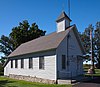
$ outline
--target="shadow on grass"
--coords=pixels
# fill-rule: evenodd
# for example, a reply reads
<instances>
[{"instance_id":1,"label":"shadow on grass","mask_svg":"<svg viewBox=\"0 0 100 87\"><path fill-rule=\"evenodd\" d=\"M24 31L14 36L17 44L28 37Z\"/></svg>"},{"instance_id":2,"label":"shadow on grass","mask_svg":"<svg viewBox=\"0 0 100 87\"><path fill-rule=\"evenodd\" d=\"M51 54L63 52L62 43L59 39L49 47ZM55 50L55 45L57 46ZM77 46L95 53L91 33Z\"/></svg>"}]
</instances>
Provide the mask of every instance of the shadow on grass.
<instances>
[{"instance_id":1,"label":"shadow on grass","mask_svg":"<svg viewBox=\"0 0 100 87\"><path fill-rule=\"evenodd\" d=\"M4 80L0 80L0 87L19 87L17 86L7 86L8 83L14 83L15 81Z\"/></svg>"},{"instance_id":2,"label":"shadow on grass","mask_svg":"<svg viewBox=\"0 0 100 87\"><path fill-rule=\"evenodd\" d=\"M89 83L95 83L100 84L100 69L95 69L95 72L97 73L93 74L87 74L89 67L85 67L84 70L85 75L86 79L86 80L82 82Z\"/></svg>"},{"instance_id":3,"label":"shadow on grass","mask_svg":"<svg viewBox=\"0 0 100 87\"><path fill-rule=\"evenodd\" d=\"M85 81L82 82L89 83L95 83L100 84L100 76L84 76L87 77L87 80Z\"/></svg>"}]
</instances>

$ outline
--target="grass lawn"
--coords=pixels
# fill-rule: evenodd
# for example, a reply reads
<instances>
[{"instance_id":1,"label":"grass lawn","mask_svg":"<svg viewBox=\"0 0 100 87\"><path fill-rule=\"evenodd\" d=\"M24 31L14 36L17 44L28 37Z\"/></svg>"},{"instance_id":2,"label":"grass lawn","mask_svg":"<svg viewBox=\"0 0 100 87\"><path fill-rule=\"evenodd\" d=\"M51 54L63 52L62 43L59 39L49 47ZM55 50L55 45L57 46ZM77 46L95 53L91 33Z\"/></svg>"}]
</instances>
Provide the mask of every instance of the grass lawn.
<instances>
[{"instance_id":1,"label":"grass lawn","mask_svg":"<svg viewBox=\"0 0 100 87\"><path fill-rule=\"evenodd\" d=\"M100 69L95 69L95 74L85 74L85 76L93 76L100 77Z\"/></svg>"},{"instance_id":2,"label":"grass lawn","mask_svg":"<svg viewBox=\"0 0 100 87\"><path fill-rule=\"evenodd\" d=\"M44 84L40 83L30 82L20 80L16 80L5 77L0 77L0 87L73 87L70 85L63 85L49 84Z\"/></svg>"},{"instance_id":3,"label":"grass lawn","mask_svg":"<svg viewBox=\"0 0 100 87\"><path fill-rule=\"evenodd\" d=\"M85 76L93 76L100 77L100 69L95 69L95 74L87 74L86 72ZM87 72L88 72L89 66L84 66L84 71Z\"/></svg>"}]
</instances>

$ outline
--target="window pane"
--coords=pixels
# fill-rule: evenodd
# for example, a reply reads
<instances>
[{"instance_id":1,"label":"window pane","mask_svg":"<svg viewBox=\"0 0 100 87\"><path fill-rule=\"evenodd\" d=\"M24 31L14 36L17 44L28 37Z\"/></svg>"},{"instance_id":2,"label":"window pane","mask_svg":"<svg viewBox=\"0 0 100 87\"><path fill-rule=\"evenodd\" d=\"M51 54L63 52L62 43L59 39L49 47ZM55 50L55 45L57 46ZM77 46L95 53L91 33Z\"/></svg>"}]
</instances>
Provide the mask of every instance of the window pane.
<instances>
[{"instance_id":1,"label":"window pane","mask_svg":"<svg viewBox=\"0 0 100 87\"><path fill-rule=\"evenodd\" d=\"M11 60L11 68L13 68L13 60Z\"/></svg>"},{"instance_id":2,"label":"window pane","mask_svg":"<svg viewBox=\"0 0 100 87\"><path fill-rule=\"evenodd\" d=\"M33 68L33 59L31 58L29 58L29 68Z\"/></svg>"},{"instance_id":3,"label":"window pane","mask_svg":"<svg viewBox=\"0 0 100 87\"><path fill-rule=\"evenodd\" d=\"M39 57L39 69L44 69L44 57Z\"/></svg>"},{"instance_id":4,"label":"window pane","mask_svg":"<svg viewBox=\"0 0 100 87\"><path fill-rule=\"evenodd\" d=\"M64 55L62 55L62 69L66 69L66 56Z\"/></svg>"},{"instance_id":5,"label":"window pane","mask_svg":"<svg viewBox=\"0 0 100 87\"><path fill-rule=\"evenodd\" d=\"M18 60L16 58L15 63L15 68L18 68Z\"/></svg>"},{"instance_id":6,"label":"window pane","mask_svg":"<svg viewBox=\"0 0 100 87\"><path fill-rule=\"evenodd\" d=\"M21 68L24 68L24 59L21 59Z\"/></svg>"}]
</instances>

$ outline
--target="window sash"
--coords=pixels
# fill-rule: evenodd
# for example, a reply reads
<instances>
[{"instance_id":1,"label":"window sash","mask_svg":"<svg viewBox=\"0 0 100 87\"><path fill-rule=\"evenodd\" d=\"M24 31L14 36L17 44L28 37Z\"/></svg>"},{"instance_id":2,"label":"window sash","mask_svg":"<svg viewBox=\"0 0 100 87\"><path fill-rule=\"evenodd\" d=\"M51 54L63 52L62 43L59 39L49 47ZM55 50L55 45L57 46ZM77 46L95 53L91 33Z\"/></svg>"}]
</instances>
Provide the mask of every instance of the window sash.
<instances>
[{"instance_id":1,"label":"window sash","mask_svg":"<svg viewBox=\"0 0 100 87\"><path fill-rule=\"evenodd\" d=\"M43 57L39 57L39 69L44 69L44 57L42 56Z\"/></svg>"},{"instance_id":2,"label":"window sash","mask_svg":"<svg viewBox=\"0 0 100 87\"><path fill-rule=\"evenodd\" d=\"M16 58L15 63L15 68L18 68L18 60Z\"/></svg>"},{"instance_id":3,"label":"window sash","mask_svg":"<svg viewBox=\"0 0 100 87\"><path fill-rule=\"evenodd\" d=\"M11 68L13 68L13 60L11 60Z\"/></svg>"},{"instance_id":4,"label":"window sash","mask_svg":"<svg viewBox=\"0 0 100 87\"><path fill-rule=\"evenodd\" d=\"M64 55L62 55L62 69L66 69L66 56Z\"/></svg>"},{"instance_id":5,"label":"window sash","mask_svg":"<svg viewBox=\"0 0 100 87\"><path fill-rule=\"evenodd\" d=\"M29 68L33 68L33 59L31 58L29 58Z\"/></svg>"},{"instance_id":6,"label":"window sash","mask_svg":"<svg viewBox=\"0 0 100 87\"><path fill-rule=\"evenodd\" d=\"M21 68L24 68L24 59L21 59Z\"/></svg>"}]
</instances>

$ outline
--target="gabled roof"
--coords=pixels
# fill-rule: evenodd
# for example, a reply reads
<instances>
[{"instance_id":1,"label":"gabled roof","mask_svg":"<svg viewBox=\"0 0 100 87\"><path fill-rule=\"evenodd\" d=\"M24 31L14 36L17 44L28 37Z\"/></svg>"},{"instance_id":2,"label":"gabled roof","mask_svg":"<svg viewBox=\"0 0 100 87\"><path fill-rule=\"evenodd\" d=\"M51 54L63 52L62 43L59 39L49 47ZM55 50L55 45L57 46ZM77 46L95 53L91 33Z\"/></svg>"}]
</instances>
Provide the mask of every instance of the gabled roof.
<instances>
[{"instance_id":1,"label":"gabled roof","mask_svg":"<svg viewBox=\"0 0 100 87\"><path fill-rule=\"evenodd\" d=\"M67 18L69 21L73 21L66 15L67 14L63 11L57 19L56 22L57 22L63 19L63 18Z\"/></svg>"},{"instance_id":2,"label":"gabled roof","mask_svg":"<svg viewBox=\"0 0 100 87\"><path fill-rule=\"evenodd\" d=\"M12 57L20 55L28 54L31 53L44 51L52 49L56 49L59 45L61 42L69 32L70 30L73 26L70 27L64 31L58 33L56 32L52 33L48 35L44 36L41 37L28 42L24 43L21 45L8 56L8 57Z\"/></svg>"},{"instance_id":3,"label":"gabled roof","mask_svg":"<svg viewBox=\"0 0 100 87\"><path fill-rule=\"evenodd\" d=\"M81 37L80 39L79 33L75 24L72 26L76 27L73 29L74 33L74 34L77 40L81 50L83 54L85 54L85 50L82 44Z\"/></svg>"},{"instance_id":4,"label":"gabled roof","mask_svg":"<svg viewBox=\"0 0 100 87\"><path fill-rule=\"evenodd\" d=\"M40 37L36 39L30 41L22 44L17 48L15 48L17 49L13 51L8 57L9 59L9 57L13 57L26 54L39 52L44 51L51 50L52 49L56 49L65 37L67 35L69 34L67 33L71 32L69 31L73 29L74 32L80 47L83 54L85 53L84 49L81 42L77 29L75 25L71 26L64 31L58 33L56 32L50 34L45 36Z\"/></svg>"}]
</instances>

